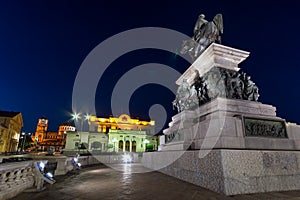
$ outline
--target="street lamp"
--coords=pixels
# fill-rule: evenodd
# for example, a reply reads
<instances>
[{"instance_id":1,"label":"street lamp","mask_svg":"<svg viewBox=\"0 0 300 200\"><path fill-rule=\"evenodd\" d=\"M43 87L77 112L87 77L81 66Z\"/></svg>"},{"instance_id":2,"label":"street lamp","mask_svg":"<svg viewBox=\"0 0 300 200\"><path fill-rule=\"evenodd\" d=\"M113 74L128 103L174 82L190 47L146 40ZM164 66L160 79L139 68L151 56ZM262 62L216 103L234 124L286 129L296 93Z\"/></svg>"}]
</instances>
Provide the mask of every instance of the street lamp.
<instances>
[{"instance_id":1,"label":"street lamp","mask_svg":"<svg viewBox=\"0 0 300 200\"><path fill-rule=\"evenodd\" d=\"M23 152L25 142L26 136L25 137L25 132L22 132L21 135L23 136L19 137L22 139L21 152Z\"/></svg>"},{"instance_id":2,"label":"street lamp","mask_svg":"<svg viewBox=\"0 0 300 200\"><path fill-rule=\"evenodd\" d=\"M115 137L112 141L114 144L114 153L115 151L115 143L118 141Z\"/></svg>"},{"instance_id":3,"label":"street lamp","mask_svg":"<svg viewBox=\"0 0 300 200\"><path fill-rule=\"evenodd\" d=\"M73 120L76 121L80 122L80 128L78 128L79 140L79 144L81 144L82 143L81 138L81 134L83 130L84 122L85 120L89 120L90 119L90 115L89 114L85 114L83 117L81 113L74 113L71 115ZM88 140L88 144L89 146L89 142Z\"/></svg>"},{"instance_id":4,"label":"street lamp","mask_svg":"<svg viewBox=\"0 0 300 200\"><path fill-rule=\"evenodd\" d=\"M75 119L77 121L79 118L80 120L80 113L74 113L71 115L74 121Z\"/></svg>"},{"instance_id":5,"label":"street lamp","mask_svg":"<svg viewBox=\"0 0 300 200\"><path fill-rule=\"evenodd\" d=\"M30 136L31 136L31 133L27 133L23 132L20 134L23 136L19 137L22 139L21 152L25 151L24 150L25 144L27 140L27 135Z\"/></svg>"},{"instance_id":6,"label":"street lamp","mask_svg":"<svg viewBox=\"0 0 300 200\"><path fill-rule=\"evenodd\" d=\"M89 120L91 116L88 114L85 115L85 120Z\"/></svg>"},{"instance_id":7,"label":"street lamp","mask_svg":"<svg viewBox=\"0 0 300 200\"><path fill-rule=\"evenodd\" d=\"M78 119L81 119L80 123L81 121L81 126L80 129L82 133L83 127L83 123L86 119L88 121L89 120L91 116L88 114L87 114L82 117L81 118L81 113L74 113L71 115L73 120L78 121L80 120Z\"/></svg>"}]
</instances>

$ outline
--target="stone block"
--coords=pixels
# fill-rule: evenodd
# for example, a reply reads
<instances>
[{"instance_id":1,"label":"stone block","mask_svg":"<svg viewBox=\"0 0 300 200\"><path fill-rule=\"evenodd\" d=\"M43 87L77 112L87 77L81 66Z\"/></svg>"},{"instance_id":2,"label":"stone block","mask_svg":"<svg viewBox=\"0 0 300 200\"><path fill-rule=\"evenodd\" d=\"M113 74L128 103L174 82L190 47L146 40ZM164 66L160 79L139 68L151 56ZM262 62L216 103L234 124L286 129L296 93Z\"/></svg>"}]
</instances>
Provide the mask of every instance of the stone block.
<instances>
[{"instance_id":1,"label":"stone block","mask_svg":"<svg viewBox=\"0 0 300 200\"><path fill-rule=\"evenodd\" d=\"M144 153L143 158L143 165L153 170L153 166L162 166L160 162L164 162L164 168L157 168L162 172L169 175L214 191L228 195L276 191L300 190L300 151L269 151L247 150L237 150L221 149L211 151L204 157L201 156L200 151L170 151L162 152Z\"/></svg>"},{"instance_id":2,"label":"stone block","mask_svg":"<svg viewBox=\"0 0 300 200\"><path fill-rule=\"evenodd\" d=\"M288 123L286 124L288 137L292 139L299 140L300 138L300 126L296 124L290 123Z\"/></svg>"},{"instance_id":3,"label":"stone block","mask_svg":"<svg viewBox=\"0 0 300 200\"><path fill-rule=\"evenodd\" d=\"M235 149L233 148L240 149L245 147L244 140L244 138L240 137L225 137L221 136L219 137L210 137L203 139L195 140L193 141L196 150L197 149L209 149L226 148L230 148Z\"/></svg>"},{"instance_id":4,"label":"stone block","mask_svg":"<svg viewBox=\"0 0 300 200\"><path fill-rule=\"evenodd\" d=\"M300 173L299 168L298 170L297 155L291 152L270 152L264 151L262 153L264 173L267 176L272 176L277 175L275 176L290 175Z\"/></svg>"},{"instance_id":5,"label":"stone block","mask_svg":"<svg viewBox=\"0 0 300 200\"><path fill-rule=\"evenodd\" d=\"M226 178L239 179L243 179L247 177L263 176L263 158L262 154L258 151L236 150L222 150L221 152L222 158L222 162L224 171L224 175Z\"/></svg>"},{"instance_id":6,"label":"stone block","mask_svg":"<svg viewBox=\"0 0 300 200\"><path fill-rule=\"evenodd\" d=\"M238 194L242 194L253 193L263 192L263 188L259 188L258 184L257 183L257 179L255 178L246 177L237 179L224 177L224 190L222 193L229 195L234 194L234 195Z\"/></svg>"},{"instance_id":7,"label":"stone block","mask_svg":"<svg viewBox=\"0 0 300 200\"><path fill-rule=\"evenodd\" d=\"M176 82L176 84L180 85L183 80L183 79L187 79L190 84L194 76L195 70L195 69L199 70L199 74L203 74L210 70L212 67L216 66L237 71L239 70L238 65L238 64L244 60L249 56L249 52L244 51L233 48L218 44L214 43L212 43L195 61L179 78Z\"/></svg>"},{"instance_id":8,"label":"stone block","mask_svg":"<svg viewBox=\"0 0 300 200\"><path fill-rule=\"evenodd\" d=\"M264 150L270 149L279 150L277 149L287 150L291 150L295 149L295 145L294 140L284 139L276 138L258 137L245 137L245 148L248 149L262 149L260 150L266 149Z\"/></svg>"}]
</instances>

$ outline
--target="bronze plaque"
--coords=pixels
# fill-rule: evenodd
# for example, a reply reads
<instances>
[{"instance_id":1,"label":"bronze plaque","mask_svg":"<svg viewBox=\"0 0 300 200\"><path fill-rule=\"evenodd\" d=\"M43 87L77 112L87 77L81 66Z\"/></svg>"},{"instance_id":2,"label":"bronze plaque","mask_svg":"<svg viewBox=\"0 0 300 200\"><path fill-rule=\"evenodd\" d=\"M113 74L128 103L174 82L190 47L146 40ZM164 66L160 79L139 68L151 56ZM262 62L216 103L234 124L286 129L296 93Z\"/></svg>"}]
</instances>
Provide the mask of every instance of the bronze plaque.
<instances>
[{"instance_id":1,"label":"bronze plaque","mask_svg":"<svg viewBox=\"0 0 300 200\"><path fill-rule=\"evenodd\" d=\"M255 118L247 117L243 117L244 125L245 136L265 137L280 138L288 138L285 121L281 120Z\"/></svg>"}]
</instances>

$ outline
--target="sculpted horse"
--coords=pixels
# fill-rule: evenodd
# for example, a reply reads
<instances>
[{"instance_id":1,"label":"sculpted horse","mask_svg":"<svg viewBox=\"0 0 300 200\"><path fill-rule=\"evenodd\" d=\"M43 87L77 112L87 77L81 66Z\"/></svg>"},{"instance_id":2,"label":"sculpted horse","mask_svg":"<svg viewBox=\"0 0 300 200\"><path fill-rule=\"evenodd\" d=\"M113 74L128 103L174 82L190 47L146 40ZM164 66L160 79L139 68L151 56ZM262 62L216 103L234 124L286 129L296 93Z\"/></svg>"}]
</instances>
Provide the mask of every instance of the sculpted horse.
<instances>
[{"instance_id":1,"label":"sculpted horse","mask_svg":"<svg viewBox=\"0 0 300 200\"><path fill-rule=\"evenodd\" d=\"M189 40L184 40L182 44L180 53L183 54L184 54L188 53L190 57L191 57L194 62L196 59L200 54L201 47L195 40L191 39Z\"/></svg>"},{"instance_id":2,"label":"sculpted horse","mask_svg":"<svg viewBox=\"0 0 300 200\"><path fill-rule=\"evenodd\" d=\"M212 21L209 22L204 19L205 15L200 15L196 23L194 30L194 35L192 39L183 41L182 46L181 53L184 54L188 52L192 59L195 60L210 44L214 42L221 43L221 38L220 34L224 33L223 32L223 21L222 16L221 14L217 14Z\"/></svg>"},{"instance_id":3,"label":"sculpted horse","mask_svg":"<svg viewBox=\"0 0 300 200\"><path fill-rule=\"evenodd\" d=\"M194 40L197 42L204 48L208 47L210 44L214 42L221 43L221 38L220 34L224 33L223 32L223 21L222 16L221 14L217 14L214 18L213 21L207 22L202 23L202 25L200 29L194 33ZM197 23L201 23L200 19L201 20L203 21L204 16L203 14L203 18L199 18L196 24L197 27Z\"/></svg>"}]
</instances>

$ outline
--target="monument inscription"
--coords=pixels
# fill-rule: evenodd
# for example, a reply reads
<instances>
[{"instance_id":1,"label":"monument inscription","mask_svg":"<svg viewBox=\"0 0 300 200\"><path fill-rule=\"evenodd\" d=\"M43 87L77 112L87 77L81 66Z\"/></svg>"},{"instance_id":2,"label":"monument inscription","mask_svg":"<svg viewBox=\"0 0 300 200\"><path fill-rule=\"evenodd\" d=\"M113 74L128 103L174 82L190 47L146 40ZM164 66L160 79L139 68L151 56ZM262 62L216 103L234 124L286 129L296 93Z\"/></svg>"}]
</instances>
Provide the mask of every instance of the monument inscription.
<instances>
[{"instance_id":1,"label":"monument inscription","mask_svg":"<svg viewBox=\"0 0 300 200\"><path fill-rule=\"evenodd\" d=\"M248 137L248 136L263 137L285 138L288 138L286 128L285 122L281 120L277 120L263 119L257 118L243 117L244 125L245 136Z\"/></svg>"},{"instance_id":2,"label":"monument inscription","mask_svg":"<svg viewBox=\"0 0 300 200\"><path fill-rule=\"evenodd\" d=\"M177 131L172 133L168 135L166 135L165 141L166 139L166 143L175 142L183 141L184 139L182 133L181 135L179 131Z\"/></svg>"}]
</instances>

